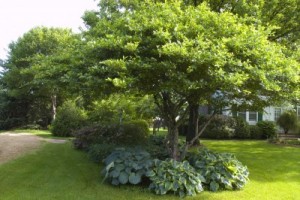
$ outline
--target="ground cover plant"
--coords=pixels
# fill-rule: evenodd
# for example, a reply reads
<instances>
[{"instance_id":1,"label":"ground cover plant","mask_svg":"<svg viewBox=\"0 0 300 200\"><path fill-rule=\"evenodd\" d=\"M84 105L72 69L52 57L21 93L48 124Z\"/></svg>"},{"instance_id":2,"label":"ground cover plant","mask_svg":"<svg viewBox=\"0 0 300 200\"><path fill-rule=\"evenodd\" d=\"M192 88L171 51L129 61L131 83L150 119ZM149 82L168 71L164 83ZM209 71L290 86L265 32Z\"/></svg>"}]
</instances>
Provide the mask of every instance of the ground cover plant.
<instances>
[{"instance_id":1,"label":"ground cover plant","mask_svg":"<svg viewBox=\"0 0 300 200\"><path fill-rule=\"evenodd\" d=\"M45 145L39 150L31 154L5 164L0 165L0 199L20 199L24 200L39 199L83 199L92 200L96 199L111 200L119 199L124 200L132 199L137 200L161 199L166 200L175 200L179 198L171 194L162 196L156 195L138 186L136 187L129 186L115 187L108 184L101 184L102 178L99 172L99 164L96 164L89 160L87 154L81 151L74 150L70 142L63 144L49 144ZM195 200L199 199L216 200L265 199L280 200L284 199L297 200L300 195L300 175L299 168L300 156L299 158L300 148L280 146L268 143L264 141L218 141L202 140L202 143L208 148L217 152L227 152L234 153L243 164L247 165L250 172L250 181L243 190L235 191L225 191L214 193L205 191L193 197L187 197L185 198Z\"/></svg>"},{"instance_id":2,"label":"ground cover plant","mask_svg":"<svg viewBox=\"0 0 300 200\"><path fill-rule=\"evenodd\" d=\"M237 159L233 154L225 153L216 153L204 148L200 148L197 152L190 153L188 157L191 164L196 170L199 173L205 178L203 182L207 189L212 191L225 190L229 190L242 189L248 181L249 172L246 166L245 166L240 162Z\"/></svg>"}]
</instances>

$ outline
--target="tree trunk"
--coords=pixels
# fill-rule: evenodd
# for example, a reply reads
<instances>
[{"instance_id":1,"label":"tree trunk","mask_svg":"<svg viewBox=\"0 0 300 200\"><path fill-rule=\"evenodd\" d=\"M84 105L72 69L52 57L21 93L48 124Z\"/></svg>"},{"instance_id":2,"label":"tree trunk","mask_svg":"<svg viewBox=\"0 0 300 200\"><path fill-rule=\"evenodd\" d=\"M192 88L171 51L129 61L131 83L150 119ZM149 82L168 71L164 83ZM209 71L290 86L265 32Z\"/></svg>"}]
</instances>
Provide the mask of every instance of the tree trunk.
<instances>
[{"instance_id":1,"label":"tree trunk","mask_svg":"<svg viewBox=\"0 0 300 200\"><path fill-rule=\"evenodd\" d=\"M174 160L178 160L179 159L178 142L178 130L175 119L174 121L168 122L168 135L167 148L169 149L170 157L174 159Z\"/></svg>"},{"instance_id":2,"label":"tree trunk","mask_svg":"<svg viewBox=\"0 0 300 200\"><path fill-rule=\"evenodd\" d=\"M52 120L55 120L57 112L57 96L56 95L52 95L51 97L52 103Z\"/></svg>"},{"instance_id":3,"label":"tree trunk","mask_svg":"<svg viewBox=\"0 0 300 200\"><path fill-rule=\"evenodd\" d=\"M198 133L198 129L199 115L198 111L199 109L199 105L197 104L190 104L189 107L189 116L188 131L186 137L186 142L189 143L195 138ZM192 146L196 146L200 144L199 140L195 140L192 145Z\"/></svg>"}]
</instances>

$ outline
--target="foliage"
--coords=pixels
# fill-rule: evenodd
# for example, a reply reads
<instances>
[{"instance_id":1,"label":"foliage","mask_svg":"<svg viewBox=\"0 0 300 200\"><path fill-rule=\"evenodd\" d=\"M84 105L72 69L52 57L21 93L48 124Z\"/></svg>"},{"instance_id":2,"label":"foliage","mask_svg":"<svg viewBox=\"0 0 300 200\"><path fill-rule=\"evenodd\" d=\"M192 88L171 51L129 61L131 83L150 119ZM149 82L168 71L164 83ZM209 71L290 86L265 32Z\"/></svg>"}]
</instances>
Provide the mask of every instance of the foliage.
<instances>
[{"instance_id":1,"label":"foliage","mask_svg":"<svg viewBox=\"0 0 300 200\"><path fill-rule=\"evenodd\" d=\"M105 69L110 69L116 72L114 76L106 78L116 86L132 89L144 94L153 94L162 114L169 126L169 144L174 160L178 154L178 137L177 128L180 124L181 120L176 121L176 117L184 111L186 101L213 104L212 95L217 91L222 91L221 102L223 106L235 105L241 107L256 110L261 109L280 100L290 99L297 95L299 80L299 65L296 60L287 57L283 52L280 45L269 41L270 30L258 23L249 23L250 19L245 14L244 18L225 12L216 13L210 10L205 3L198 6L186 6L183 1L142 1L131 7L122 1L118 1L117 6L112 2L105 2L99 13L94 12L93 19L85 36L90 47L95 49L104 56L95 56L96 65L95 70L104 77L106 73ZM123 8L122 12L115 8ZM263 95L267 98L259 98Z\"/></svg>"},{"instance_id":2,"label":"foliage","mask_svg":"<svg viewBox=\"0 0 300 200\"><path fill-rule=\"evenodd\" d=\"M148 144L145 147L146 150L150 153L153 158L157 158L161 160L164 160L169 157L169 154L166 148L166 140L165 136L159 135L151 135L148 140Z\"/></svg>"},{"instance_id":3,"label":"foliage","mask_svg":"<svg viewBox=\"0 0 300 200\"><path fill-rule=\"evenodd\" d=\"M134 121L124 122L120 127L121 129L119 138L117 138L117 143L120 144L133 145L144 144L148 141L149 133L149 126L147 122L143 120L136 120Z\"/></svg>"},{"instance_id":4,"label":"foliage","mask_svg":"<svg viewBox=\"0 0 300 200\"><path fill-rule=\"evenodd\" d=\"M119 148L113 152L104 160L105 166L102 172L105 176L103 180L109 179L110 183L114 185L127 184L127 183L136 185L142 182L142 178L145 176L147 171L149 171L153 164L152 160L149 153L140 149L136 148L132 149Z\"/></svg>"},{"instance_id":5,"label":"foliage","mask_svg":"<svg viewBox=\"0 0 300 200\"><path fill-rule=\"evenodd\" d=\"M164 161L159 160L155 159L154 162L154 166L152 170L147 173L147 175L150 179L152 183L148 187L156 192L154 193L163 195L169 192L173 192L175 194L179 194L180 197L189 196L193 196L199 193L203 190L201 182L204 181L203 177L197 173L194 169L187 161L179 162L172 159L168 159Z\"/></svg>"},{"instance_id":6,"label":"foliage","mask_svg":"<svg viewBox=\"0 0 300 200\"><path fill-rule=\"evenodd\" d=\"M276 122L281 128L283 128L285 134L286 134L290 131L288 130L296 130L297 128L298 123L298 119L296 114L295 111L287 111L280 115Z\"/></svg>"},{"instance_id":7,"label":"foliage","mask_svg":"<svg viewBox=\"0 0 300 200\"><path fill-rule=\"evenodd\" d=\"M229 190L240 189L244 187L248 180L249 172L246 166L243 166L241 162L239 162L233 154L225 153L215 153L206 149L202 148L196 153L190 154L188 159L190 163L205 179L203 183L208 189L212 191L216 191L225 189Z\"/></svg>"},{"instance_id":8,"label":"foliage","mask_svg":"<svg viewBox=\"0 0 300 200\"><path fill-rule=\"evenodd\" d=\"M1 79L6 92L5 93L6 98L4 102L5 106L6 119L15 118L23 118L24 125L38 123L45 128L49 125L55 114L56 104L53 100L55 96L60 106L69 94L66 88L69 84L67 84L67 72L70 68L70 60L71 55L67 53L77 39L77 37L68 29L56 28L36 27L26 33L16 41L11 43L9 47L9 56L4 65L5 70Z\"/></svg>"},{"instance_id":9,"label":"foliage","mask_svg":"<svg viewBox=\"0 0 300 200\"><path fill-rule=\"evenodd\" d=\"M84 127L74 132L75 139L73 141L74 147L77 149L89 150L87 149L93 144L98 144L107 143L111 144L115 142L114 141L118 136L119 127L117 125L113 124L95 124L97 125L92 125Z\"/></svg>"},{"instance_id":10,"label":"foliage","mask_svg":"<svg viewBox=\"0 0 300 200\"><path fill-rule=\"evenodd\" d=\"M219 139L229 139L234 137L235 130L236 126L236 122L235 119L229 116L221 115L216 115L208 126L204 132L204 133L200 136L204 138ZM208 116L202 116L199 121L201 126L203 124L210 118Z\"/></svg>"},{"instance_id":11,"label":"foliage","mask_svg":"<svg viewBox=\"0 0 300 200\"><path fill-rule=\"evenodd\" d=\"M141 145L146 143L148 139L149 133L148 123L143 120L138 120L134 121L124 122L122 125L118 124L108 123L100 124L100 123L84 127L81 129L74 132L75 139L73 143L75 148L79 149L83 149L87 150L91 144L106 143L110 144L129 145Z\"/></svg>"},{"instance_id":12,"label":"foliage","mask_svg":"<svg viewBox=\"0 0 300 200\"><path fill-rule=\"evenodd\" d=\"M236 124L234 132L235 138L241 139L245 139L250 138L251 134L250 136L250 128L248 123L242 118L238 118L240 117L236 118Z\"/></svg>"},{"instance_id":13,"label":"foliage","mask_svg":"<svg viewBox=\"0 0 300 200\"><path fill-rule=\"evenodd\" d=\"M85 126L86 122L86 117L83 111L75 105L75 103L71 101L68 101L62 105L58 111L56 119L52 122L51 129L52 134L55 136L72 136L72 134L75 130L79 129L84 126Z\"/></svg>"},{"instance_id":14,"label":"foliage","mask_svg":"<svg viewBox=\"0 0 300 200\"><path fill-rule=\"evenodd\" d=\"M148 120L153 118L155 114L155 108L154 103L152 98L148 96L141 97L137 97L133 95L114 94L105 99L99 101L95 101L92 106L89 113L89 120L93 122L100 123L118 123L124 121L128 121L140 119Z\"/></svg>"},{"instance_id":15,"label":"foliage","mask_svg":"<svg viewBox=\"0 0 300 200\"><path fill-rule=\"evenodd\" d=\"M261 128L256 125L251 125L250 127L249 125L250 134L250 138L253 139L262 139L263 137L263 133Z\"/></svg>"},{"instance_id":16,"label":"foliage","mask_svg":"<svg viewBox=\"0 0 300 200\"><path fill-rule=\"evenodd\" d=\"M92 160L97 163L101 162L101 161L109 155L117 146L113 144L102 143L100 144L92 144L88 149L88 155L90 158Z\"/></svg>"},{"instance_id":17,"label":"foliage","mask_svg":"<svg viewBox=\"0 0 300 200\"><path fill-rule=\"evenodd\" d=\"M274 122L270 121L261 121L256 124L261 130L263 138L266 139L275 138L277 136L276 131L276 127Z\"/></svg>"}]
</instances>

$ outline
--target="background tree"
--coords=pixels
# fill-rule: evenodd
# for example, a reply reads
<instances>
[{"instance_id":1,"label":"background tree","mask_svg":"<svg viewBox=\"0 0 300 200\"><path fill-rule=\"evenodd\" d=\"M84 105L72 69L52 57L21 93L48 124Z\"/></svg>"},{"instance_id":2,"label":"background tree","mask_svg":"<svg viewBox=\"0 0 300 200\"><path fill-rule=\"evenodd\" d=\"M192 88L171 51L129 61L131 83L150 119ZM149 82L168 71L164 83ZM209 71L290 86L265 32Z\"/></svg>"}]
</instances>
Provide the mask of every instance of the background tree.
<instances>
[{"instance_id":1,"label":"background tree","mask_svg":"<svg viewBox=\"0 0 300 200\"><path fill-rule=\"evenodd\" d=\"M98 58L102 65L99 69L103 67L114 70L119 70L118 76L112 79L117 83L126 84L128 88L133 88L144 94L152 94L168 125L168 147L173 158L178 159L178 127L187 112L187 101L191 105L199 102L212 105L216 107L223 106L233 106L259 110L266 106L291 97L299 82L299 64L292 59L286 58L279 45L269 41L270 31L258 24L254 25L248 23L249 19L235 16L227 12L218 13L210 11L205 4L198 6L184 6L179 2L156 3L151 1L147 1L136 5L136 10L122 9L113 12L94 14L97 19L94 24L90 23L87 41L95 45L97 49L106 55L103 60ZM100 7L109 12L109 8ZM191 144L187 143L187 147Z\"/></svg>"},{"instance_id":2,"label":"background tree","mask_svg":"<svg viewBox=\"0 0 300 200\"><path fill-rule=\"evenodd\" d=\"M69 66L69 59L66 53L76 38L76 36L68 29L37 27L24 34L24 35L15 42L11 43L9 47L9 56L5 64L5 72L3 73L2 82L8 97L12 100L8 103L13 106L7 107L17 107L21 108L19 113L11 114L13 118L22 118L25 123L35 123L39 121L43 121L43 125L48 125L53 117L55 116L56 98L63 98L67 91L63 89L62 79L66 74L66 70Z\"/></svg>"},{"instance_id":3,"label":"background tree","mask_svg":"<svg viewBox=\"0 0 300 200\"><path fill-rule=\"evenodd\" d=\"M296 130L298 125L298 121L297 116L295 112L296 111L286 111L277 119L276 123L284 130L284 134L289 134L287 133L291 130Z\"/></svg>"}]
</instances>

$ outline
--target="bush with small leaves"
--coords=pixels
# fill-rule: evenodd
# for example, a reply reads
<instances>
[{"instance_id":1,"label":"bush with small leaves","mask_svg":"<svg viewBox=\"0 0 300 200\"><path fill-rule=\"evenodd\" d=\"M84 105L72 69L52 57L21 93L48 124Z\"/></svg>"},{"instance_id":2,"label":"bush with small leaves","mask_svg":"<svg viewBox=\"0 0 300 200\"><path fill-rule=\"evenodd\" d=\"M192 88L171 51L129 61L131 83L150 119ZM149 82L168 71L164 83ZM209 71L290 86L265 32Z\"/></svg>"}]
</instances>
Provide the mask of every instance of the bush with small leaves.
<instances>
[{"instance_id":1,"label":"bush with small leaves","mask_svg":"<svg viewBox=\"0 0 300 200\"><path fill-rule=\"evenodd\" d=\"M73 131L77 130L86 125L87 121L86 122L86 117L84 113L81 109L77 107L75 103L71 101L67 101L60 107L57 113L57 115L51 126L51 131L54 136L62 136L66 137L68 136L72 136Z\"/></svg>"},{"instance_id":2,"label":"bush with small leaves","mask_svg":"<svg viewBox=\"0 0 300 200\"><path fill-rule=\"evenodd\" d=\"M95 125L87 126L74 132L75 139L73 141L74 147L77 149L88 150L91 145L94 144L102 144L104 143L113 144L117 138L119 134L118 135L119 128L117 125L111 124L97 124Z\"/></svg>"},{"instance_id":3,"label":"bush with small leaves","mask_svg":"<svg viewBox=\"0 0 300 200\"><path fill-rule=\"evenodd\" d=\"M297 129L298 121L296 113L293 111L287 111L280 115L276 122L284 131L285 134L289 134L287 133L291 130L295 130Z\"/></svg>"},{"instance_id":4,"label":"bush with small leaves","mask_svg":"<svg viewBox=\"0 0 300 200\"><path fill-rule=\"evenodd\" d=\"M255 125L251 125L250 127L249 125L250 133L250 138L253 139L261 139L263 138L263 134L261 128L259 128L259 127Z\"/></svg>"},{"instance_id":5,"label":"bush with small leaves","mask_svg":"<svg viewBox=\"0 0 300 200\"><path fill-rule=\"evenodd\" d=\"M261 121L256 124L260 129L261 129L263 137L263 139L271 139L276 137L277 136L276 131L276 127L274 122L270 121Z\"/></svg>"},{"instance_id":6,"label":"bush with small leaves","mask_svg":"<svg viewBox=\"0 0 300 200\"><path fill-rule=\"evenodd\" d=\"M234 133L235 137L235 138L242 139L246 139L250 138L250 130L249 125L243 118L237 117L236 120L236 124Z\"/></svg>"},{"instance_id":7,"label":"bush with small leaves","mask_svg":"<svg viewBox=\"0 0 300 200\"><path fill-rule=\"evenodd\" d=\"M152 183L149 185L150 190L154 190L156 194L160 194L163 195L169 193L167 192L172 192L179 195L180 197L189 196L193 196L199 193L203 190L201 182L205 179L198 173L195 170L187 161L179 162L172 159L168 159L163 161L156 159L154 161L154 165L153 169L146 173Z\"/></svg>"},{"instance_id":8,"label":"bush with small leaves","mask_svg":"<svg viewBox=\"0 0 300 200\"><path fill-rule=\"evenodd\" d=\"M242 165L242 163L238 161L234 155L226 153L215 153L204 148L202 148L196 153L191 153L187 156L190 163L196 170L199 173L205 178L204 185L206 189L213 191L217 191L223 189L232 190L237 189L241 189L246 184L248 180L249 172L246 166Z\"/></svg>"},{"instance_id":9,"label":"bush with small leaves","mask_svg":"<svg viewBox=\"0 0 300 200\"><path fill-rule=\"evenodd\" d=\"M105 166L102 172L105 176L103 180L108 179L112 185L129 184L133 184L135 185L141 183L143 178L147 172L152 168L153 162L151 158L149 153L138 148L128 149L123 148L119 148L113 152L104 160Z\"/></svg>"},{"instance_id":10,"label":"bush with small leaves","mask_svg":"<svg viewBox=\"0 0 300 200\"><path fill-rule=\"evenodd\" d=\"M130 145L135 145L144 144L147 142L149 135L149 127L148 123L144 120L134 120L132 121L124 122L120 127L120 136L118 137L116 142L119 144Z\"/></svg>"}]
</instances>

